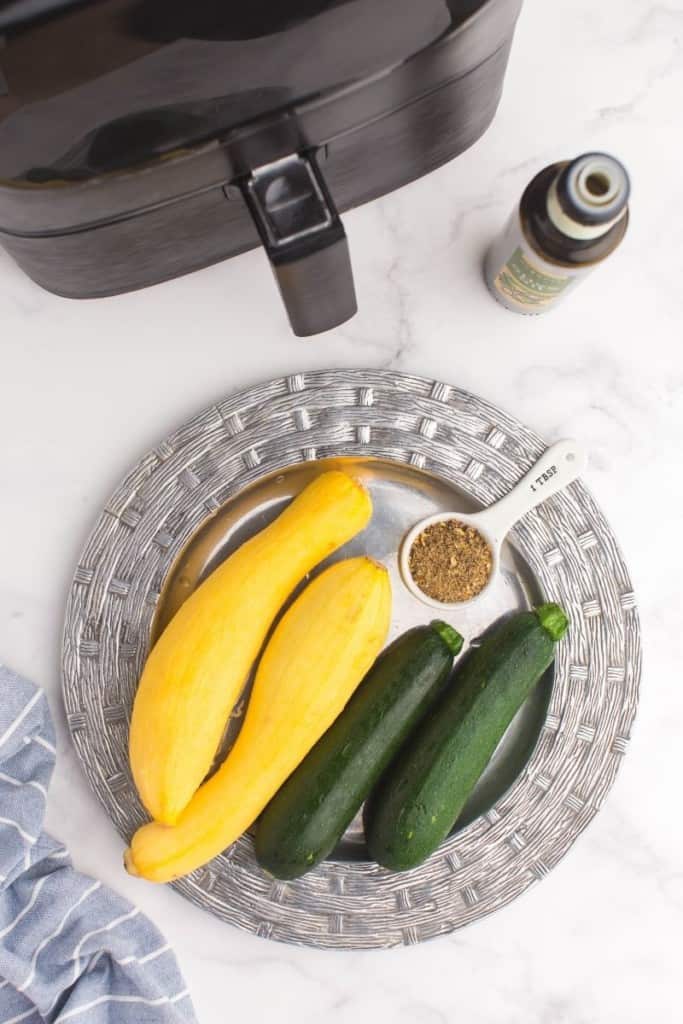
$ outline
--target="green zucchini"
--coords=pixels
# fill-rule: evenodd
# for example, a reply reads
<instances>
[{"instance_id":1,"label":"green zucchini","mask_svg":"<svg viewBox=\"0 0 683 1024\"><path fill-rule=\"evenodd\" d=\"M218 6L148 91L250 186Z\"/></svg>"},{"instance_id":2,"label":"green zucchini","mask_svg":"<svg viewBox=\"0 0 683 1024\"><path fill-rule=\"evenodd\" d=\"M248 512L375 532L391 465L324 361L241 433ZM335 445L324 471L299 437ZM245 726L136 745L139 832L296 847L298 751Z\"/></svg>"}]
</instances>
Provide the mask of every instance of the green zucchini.
<instances>
[{"instance_id":1,"label":"green zucchini","mask_svg":"<svg viewBox=\"0 0 683 1024\"><path fill-rule=\"evenodd\" d=\"M556 604L546 604L531 612L518 613L493 629L460 667L443 699L432 709L373 792L365 808L365 837L372 860L394 871L408 870L422 863L448 835L512 719L554 658L556 642L563 636L569 623L563 610Z\"/></svg>"},{"instance_id":2,"label":"green zucchini","mask_svg":"<svg viewBox=\"0 0 683 1024\"><path fill-rule=\"evenodd\" d=\"M445 623L434 622L428 626L412 629L393 642L383 653L368 673L342 713L309 753L266 808L257 825L255 836L255 854L260 865L277 878L290 879L303 875L329 855L358 811L366 797L409 733L443 689L451 673L454 657L462 648L462 636Z\"/></svg>"}]
</instances>

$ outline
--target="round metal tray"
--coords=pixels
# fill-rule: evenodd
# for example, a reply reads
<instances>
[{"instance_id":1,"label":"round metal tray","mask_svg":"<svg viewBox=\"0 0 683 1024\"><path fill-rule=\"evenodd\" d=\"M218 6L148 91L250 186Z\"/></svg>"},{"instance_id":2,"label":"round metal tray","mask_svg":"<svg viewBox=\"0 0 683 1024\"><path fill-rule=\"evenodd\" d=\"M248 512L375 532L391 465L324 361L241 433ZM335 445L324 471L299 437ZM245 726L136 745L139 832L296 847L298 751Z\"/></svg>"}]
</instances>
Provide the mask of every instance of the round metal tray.
<instances>
[{"instance_id":1,"label":"round metal tray","mask_svg":"<svg viewBox=\"0 0 683 1024\"><path fill-rule=\"evenodd\" d=\"M535 434L484 400L448 385L389 372L357 370L299 374L238 393L198 415L144 458L116 491L91 536L76 571L67 607L63 657L64 698L74 742L94 789L126 840L145 818L130 777L127 758L128 722L137 681L151 641L199 581L241 542L264 525L325 464L343 464L368 484L375 509L371 526L335 557L363 550L386 563L392 572L394 603L392 636L434 615L402 585L396 561L400 538L415 520L440 510L468 511L486 505L508 491L545 447ZM583 485L575 484L523 519L504 553L503 574L489 597L449 619L473 642L499 616L543 598L559 600L570 614L571 628L554 665L510 727L449 840L423 866L405 874L392 874L367 861L359 822L354 822L331 859L299 881L283 883L268 877L255 863L248 835L212 862L174 885L183 895L225 920L268 938L329 948L366 948L416 942L447 932L501 907L550 870L597 811L625 752L636 705L640 666L639 629L631 583L608 525ZM247 694L229 721L221 756L235 738Z\"/></svg>"}]
</instances>

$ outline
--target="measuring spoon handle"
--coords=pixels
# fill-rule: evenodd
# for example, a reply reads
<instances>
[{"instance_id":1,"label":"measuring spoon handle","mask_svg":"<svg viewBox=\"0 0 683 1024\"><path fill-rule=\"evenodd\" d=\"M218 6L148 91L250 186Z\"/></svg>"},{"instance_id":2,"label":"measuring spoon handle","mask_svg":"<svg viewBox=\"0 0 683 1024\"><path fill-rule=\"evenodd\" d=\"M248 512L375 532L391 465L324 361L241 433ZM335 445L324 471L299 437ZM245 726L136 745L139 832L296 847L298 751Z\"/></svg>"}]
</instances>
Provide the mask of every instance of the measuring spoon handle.
<instances>
[{"instance_id":1,"label":"measuring spoon handle","mask_svg":"<svg viewBox=\"0 0 683 1024\"><path fill-rule=\"evenodd\" d=\"M586 452L575 440L565 439L550 446L527 473L508 494L478 515L483 526L495 537L502 540L516 522L533 509L577 479L584 470L587 462Z\"/></svg>"}]
</instances>

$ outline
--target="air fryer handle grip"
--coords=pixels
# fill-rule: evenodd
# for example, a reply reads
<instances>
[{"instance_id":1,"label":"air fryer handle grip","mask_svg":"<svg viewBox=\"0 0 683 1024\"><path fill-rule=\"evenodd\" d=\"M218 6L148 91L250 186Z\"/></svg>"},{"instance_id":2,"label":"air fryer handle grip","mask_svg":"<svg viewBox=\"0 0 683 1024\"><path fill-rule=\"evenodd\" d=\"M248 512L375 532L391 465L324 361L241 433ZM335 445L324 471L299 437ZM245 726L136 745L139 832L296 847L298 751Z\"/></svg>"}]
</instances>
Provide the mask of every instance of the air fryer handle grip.
<instances>
[{"instance_id":1,"label":"air fryer handle grip","mask_svg":"<svg viewBox=\"0 0 683 1024\"><path fill-rule=\"evenodd\" d=\"M357 306L349 248L343 225L339 223L287 253L268 251L276 279L295 335L302 337L314 335L338 326L356 314Z\"/></svg>"},{"instance_id":2,"label":"air fryer handle grip","mask_svg":"<svg viewBox=\"0 0 683 1024\"><path fill-rule=\"evenodd\" d=\"M349 249L345 231L313 154L296 154L254 170L242 184L242 191L270 260L294 333L302 338L332 329L350 318L358 311Z\"/></svg>"}]
</instances>

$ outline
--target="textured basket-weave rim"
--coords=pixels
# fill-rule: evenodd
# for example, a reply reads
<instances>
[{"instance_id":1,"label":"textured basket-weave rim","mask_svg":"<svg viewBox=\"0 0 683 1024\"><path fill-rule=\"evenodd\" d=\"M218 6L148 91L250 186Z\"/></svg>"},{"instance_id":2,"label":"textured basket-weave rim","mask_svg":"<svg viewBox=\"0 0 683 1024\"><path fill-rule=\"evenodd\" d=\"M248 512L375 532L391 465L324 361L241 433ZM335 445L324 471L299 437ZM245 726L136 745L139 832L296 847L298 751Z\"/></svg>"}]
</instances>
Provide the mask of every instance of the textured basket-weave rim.
<instances>
[{"instance_id":1,"label":"textured basket-weave rim","mask_svg":"<svg viewBox=\"0 0 683 1024\"><path fill-rule=\"evenodd\" d=\"M155 605L166 574L186 542L209 514L263 475L302 461L344 455L381 457L410 463L454 483L485 505L507 492L545 447L539 436L490 403L457 387L389 371L337 370L296 374L238 392L197 415L143 458L115 491L90 536L76 570L67 605L63 649L63 690L70 731L88 778L121 835L127 840L145 817L132 784L127 763L128 718L137 680L146 656ZM548 600L558 600L569 612L572 630L558 652L553 690L544 729L525 771L491 810L448 841L423 867L398 876L365 862L326 863L295 883L274 882L255 864L248 838L174 886L185 896L226 921L267 938L327 948L368 948L415 943L453 930L501 908L554 867L599 808L614 779L627 745L636 708L640 671L640 631L630 578L608 524L585 487L577 483L522 520L514 537Z\"/></svg>"}]
</instances>

